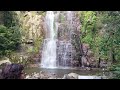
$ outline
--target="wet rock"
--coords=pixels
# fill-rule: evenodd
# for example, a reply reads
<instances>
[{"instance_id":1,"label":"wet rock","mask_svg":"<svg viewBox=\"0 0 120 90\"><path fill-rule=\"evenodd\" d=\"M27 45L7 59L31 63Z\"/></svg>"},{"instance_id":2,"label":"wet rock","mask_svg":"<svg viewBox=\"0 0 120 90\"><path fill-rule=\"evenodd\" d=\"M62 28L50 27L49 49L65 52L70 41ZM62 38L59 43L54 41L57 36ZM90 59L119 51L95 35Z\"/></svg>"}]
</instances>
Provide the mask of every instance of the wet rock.
<instances>
[{"instance_id":1,"label":"wet rock","mask_svg":"<svg viewBox=\"0 0 120 90\"><path fill-rule=\"evenodd\" d=\"M35 73L34 76L35 78L39 78L40 77L39 73Z\"/></svg>"},{"instance_id":2,"label":"wet rock","mask_svg":"<svg viewBox=\"0 0 120 90\"><path fill-rule=\"evenodd\" d=\"M87 55L91 57L94 55L92 51L88 50Z\"/></svg>"},{"instance_id":3,"label":"wet rock","mask_svg":"<svg viewBox=\"0 0 120 90\"><path fill-rule=\"evenodd\" d=\"M34 79L36 78L31 75L26 75L25 79Z\"/></svg>"},{"instance_id":4,"label":"wet rock","mask_svg":"<svg viewBox=\"0 0 120 90\"><path fill-rule=\"evenodd\" d=\"M85 66L89 66L89 63L86 57L84 56L83 55L81 59L82 61L82 67Z\"/></svg>"},{"instance_id":5,"label":"wet rock","mask_svg":"<svg viewBox=\"0 0 120 90\"><path fill-rule=\"evenodd\" d=\"M86 67L86 70L90 71L91 69L92 68Z\"/></svg>"},{"instance_id":6,"label":"wet rock","mask_svg":"<svg viewBox=\"0 0 120 90\"><path fill-rule=\"evenodd\" d=\"M74 73L69 73L71 74L65 74L62 79L78 79L78 74Z\"/></svg>"},{"instance_id":7,"label":"wet rock","mask_svg":"<svg viewBox=\"0 0 120 90\"><path fill-rule=\"evenodd\" d=\"M101 79L108 79L108 77L106 76L102 76Z\"/></svg>"},{"instance_id":8,"label":"wet rock","mask_svg":"<svg viewBox=\"0 0 120 90\"><path fill-rule=\"evenodd\" d=\"M55 78L58 79L63 79L61 78Z\"/></svg>"},{"instance_id":9,"label":"wet rock","mask_svg":"<svg viewBox=\"0 0 120 90\"><path fill-rule=\"evenodd\" d=\"M79 79L78 78L79 75L75 73L71 73L67 75L70 77L75 79Z\"/></svg>"},{"instance_id":10,"label":"wet rock","mask_svg":"<svg viewBox=\"0 0 120 90\"><path fill-rule=\"evenodd\" d=\"M47 79L57 79L54 77L50 77Z\"/></svg>"},{"instance_id":11,"label":"wet rock","mask_svg":"<svg viewBox=\"0 0 120 90\"><path fill-rule=\"evenodd\" d=\"M101 62L100 64L100 68L107 68L108 64L107 66L107 63Z\"/></svg>"},{"instance_id":12,"label":"wet rock","mask_svg":"<svg viewBox=\"0 0 120 90\"><path fill-rule=\"evenodd\" d=\"M82 44L83 52L86 54L89 48L90 48L89 44L82 43L84 44Z\"/></svg>"},{"instance_id":13,"label":"wet rock","mask_svg":"<svg viewBox=\"0 0 120 90\"><path fill-rule=\"evenodd\" d=\"M56 75L54 72L52 75Z\"/></svg>"},{"instance_id":14,"label":"wet rock","mask_svg":"<svg viewBox=\"0 0 120 90\"><path fill-rule=\"evenodd\" d=\"M66 74L65 74L62 79L70 79L70 77Z\"/></svg>"}]
</instances>

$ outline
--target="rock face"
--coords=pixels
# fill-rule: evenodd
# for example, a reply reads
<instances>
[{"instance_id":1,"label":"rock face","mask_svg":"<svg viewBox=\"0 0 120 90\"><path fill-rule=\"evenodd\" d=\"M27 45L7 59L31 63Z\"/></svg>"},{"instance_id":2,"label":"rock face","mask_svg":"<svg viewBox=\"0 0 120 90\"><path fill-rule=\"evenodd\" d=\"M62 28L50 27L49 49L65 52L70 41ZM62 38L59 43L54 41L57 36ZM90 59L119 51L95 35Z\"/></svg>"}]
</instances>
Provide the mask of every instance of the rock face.
<instances>
[{"instance_id":1,"label":"rock face","mask_svg":"<svg viewBox=\"0 0 120 90\"><path fill-rule=\"evenodd\" d=\"M108 62L102 61L100 63L100 68L107 68L110 64L112 62Z\"/></svg>"},{"instance_id":2,"label":"rock face","mask_svg":"<svg viewBox=\"0 0 120 90\"><path fill-rule=\"evenodd\" d=\"M21 25L24 32L23 31L24 36L23 34L22 37L23 41L27 42L30 41L31 43L31 40L35 40L36 38L41 37L39 36L43 33L41 32L42 26L42 15L38 14L37 11L26 11L24 12L16 11L18 17L20 22L22 22L22 24Z\"/></svg>"},{"instance_id":3,"label":"rock face","mask_svg":"<svg viewBox=\"0 0 120 90\"><path fill-rule=\"evenodd\" d=\"M74 11L61 11L59 15L58 20L61 20L57 22L60 24L58 24L57 39L58 39L57 46L57 61L58 66L71 67L77 67L81 65L79 65L80 63L79 64L80 59L81 49L80 47L81 43L79 37L80 39L80 21L76 14L78 13Z\"/></svg>"},{"instance_id":4,"label":"rock face","mask_svg":"<svg viewBox=\"0 0 120 90\"><path fill-rule=\"evenodd\" d=\"M43 15L42 11L15 11L16 15L17 18L19 23L20 23L20 27L21 31L20 29L21 35L21 42L22 42L20 46L20 54L22 54L22 56L27 56L28 58L27 57L26 61L30 62L28 61L36 63L36 61L39 61L40 62L41 57L37 56L35 56L34 58L33 53L31 55L31 52L35 52L34 54L39 54L40 49L41 47L41 43L43 39L44 35L43 26L43 19L44 15ZM14 55L15 57L17 56L15 55Z\"/></svg>"},{"instance_id":5,"label":"rock face","mask_svg":"<svg viewBox=\"0 0 120 90\"><path fill-rule=\"evenodd\" d=\"M82 67L89 66L89 63L86 57L84 56L83 55L81 59L82 61Z\"/></svg>"}]
</instances>

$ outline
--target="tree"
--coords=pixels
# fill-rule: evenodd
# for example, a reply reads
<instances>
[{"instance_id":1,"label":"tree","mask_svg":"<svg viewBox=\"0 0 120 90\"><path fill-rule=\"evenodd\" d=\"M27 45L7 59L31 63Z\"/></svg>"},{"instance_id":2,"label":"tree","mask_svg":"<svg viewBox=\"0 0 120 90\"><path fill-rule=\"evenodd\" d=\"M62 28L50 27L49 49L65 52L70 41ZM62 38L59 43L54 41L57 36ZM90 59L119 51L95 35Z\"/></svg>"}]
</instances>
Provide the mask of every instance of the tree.
<instances>
[{"instance_id":1,"label":"tree","mask_svg":"<svg viewBox=\"0 0 120 90\"><path fill-rule=\"evenodd\" d=\"M119 38L120 34L120 12L118 11L83 11L80 16L81 20L82 28L81 27L82 39L82 43L87 43L89 44L91 49L94 53L94 57L95 56L97 60L101 60L101 57L103 61L104 60L108 59L114 63L115 62L120 59L120 36Z\"/></svg>"},{"instance_id":2,"label":"tree","mask_svg":"<svg viewBox=\"0 0 120 90\"><path fill-rule=\"evenodd\" d=\"M20 39L21 37L19 25L17 21L17 18L14 12L15 11L2 11L4 12L0 12L2 13L4 18L3 19L3 25L0 25L0 56L6 55L10 53L12 51L17 50L20 44Z\"/></svg>"},{"instance_id":3,"label":"tree","mask_svg":"<svg viewBox=\"0 0 120 90\"><path fill-rule=\"evenodd\" d=\"M109 51L109 55L110 59L113 63L116 62L116 59L120 58L119 56L118 58L118 54L120 53L118 50L120 50L120 22L119 24L120 20L120 12L118 11L109 11L105 12L103 20L102 20L105 25L104 29L105 27L105 30L104 39L108 39L106 41L107 47Z\"/></svg>"}]
</instances>

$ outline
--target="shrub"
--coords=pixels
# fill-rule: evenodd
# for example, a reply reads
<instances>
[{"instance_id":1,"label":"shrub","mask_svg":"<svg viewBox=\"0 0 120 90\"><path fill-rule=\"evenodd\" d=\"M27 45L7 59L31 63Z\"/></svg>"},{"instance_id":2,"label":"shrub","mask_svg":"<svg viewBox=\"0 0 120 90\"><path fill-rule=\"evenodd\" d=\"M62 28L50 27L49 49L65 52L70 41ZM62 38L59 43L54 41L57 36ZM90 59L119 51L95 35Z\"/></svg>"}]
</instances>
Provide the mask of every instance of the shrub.
<instances>
[{"instance_id":1,"label":"shrub","mask_svg":"<svg viewBox=\"0 0 120 90\"><path fill-rule=\"evenodd\" d=\"M3 25L0 25L0 56L7 55L11 53L11 51L17 50L19 46L20 42L20 35L19 31L16 27L8 28Z\"/></svg>"}]
</instances>

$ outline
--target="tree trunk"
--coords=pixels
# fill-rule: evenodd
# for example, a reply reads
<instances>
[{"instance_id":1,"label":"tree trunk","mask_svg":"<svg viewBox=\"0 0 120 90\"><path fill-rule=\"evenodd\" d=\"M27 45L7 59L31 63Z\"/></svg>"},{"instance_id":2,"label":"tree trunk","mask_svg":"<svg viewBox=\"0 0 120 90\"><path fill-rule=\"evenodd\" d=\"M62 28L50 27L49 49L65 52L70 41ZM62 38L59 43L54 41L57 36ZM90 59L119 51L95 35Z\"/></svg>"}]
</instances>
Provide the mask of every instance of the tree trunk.
<instances>
[{"instance_id":1,"label":"tree trunk","mask_svg":"<svg viewBox=\"0 0 120 90\"><path fill-rule=\"evenodd\" d=\"M112 52L112 62L115 63L116 62L114 50Z\"/></svg>"},{"instance_id":2,"label":"tree trunk","mask_svg":"<svg viewBox=\"0 0 120 90\"><path fill-rule=\"evenodd\" d=\"M99 58L98 64L98 68L100 68L100 66L101 58Z\"/></svg>"}]
</instances>

